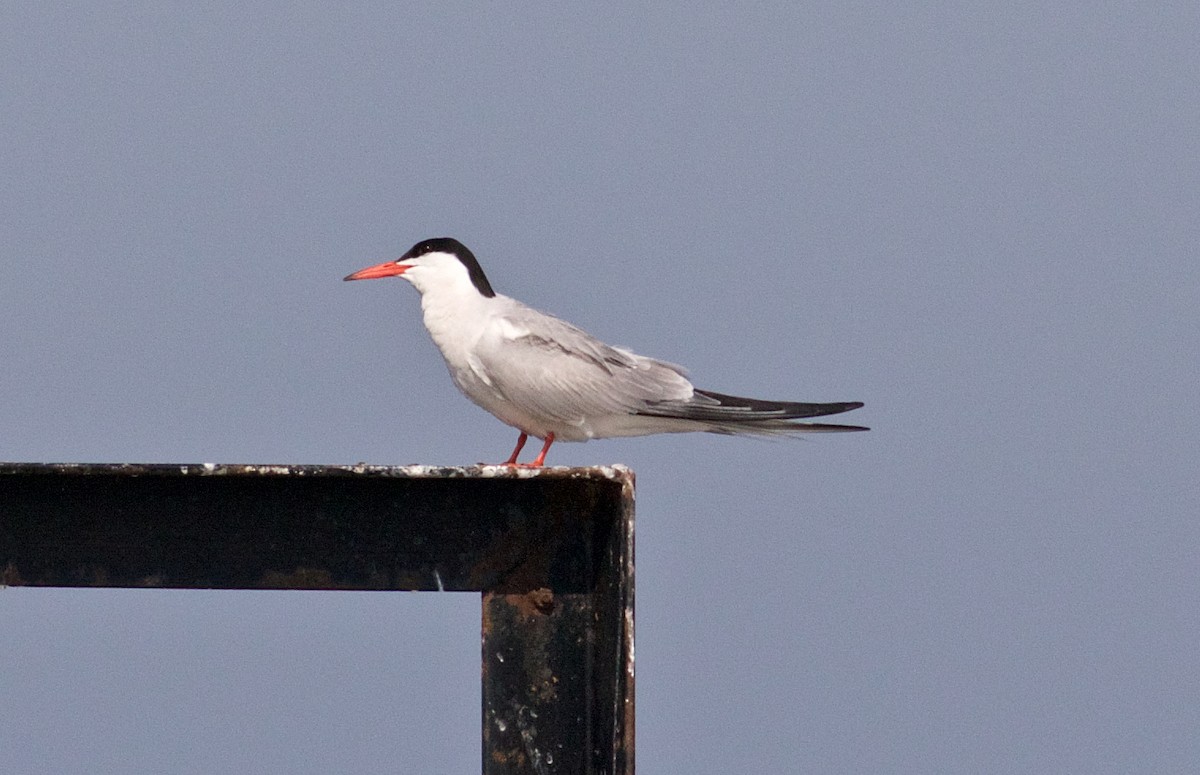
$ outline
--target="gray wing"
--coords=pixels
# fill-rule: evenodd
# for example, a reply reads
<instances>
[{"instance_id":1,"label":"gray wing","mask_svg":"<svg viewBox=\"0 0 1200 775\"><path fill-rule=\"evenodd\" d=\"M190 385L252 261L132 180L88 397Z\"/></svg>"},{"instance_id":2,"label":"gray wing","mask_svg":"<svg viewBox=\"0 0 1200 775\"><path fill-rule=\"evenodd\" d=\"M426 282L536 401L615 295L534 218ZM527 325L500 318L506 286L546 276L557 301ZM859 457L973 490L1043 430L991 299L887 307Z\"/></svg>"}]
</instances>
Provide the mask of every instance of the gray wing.
<instances>
[{"instance_id":1,"label":"gray wing","mask_svg":"<svg viewBox=\"0 0 1200 775\"><path fill-rule=\"evenodd\" d=\"M574 325L524 306L514 301L511 309L500 317L493 339L476 348L479 360L493 386L509 401L530 415L569 422L615 414L635 414L656 402L685 400L692 395L693 388L682 367L642 356L604 343Z\"/></svg>"}]
</instances>

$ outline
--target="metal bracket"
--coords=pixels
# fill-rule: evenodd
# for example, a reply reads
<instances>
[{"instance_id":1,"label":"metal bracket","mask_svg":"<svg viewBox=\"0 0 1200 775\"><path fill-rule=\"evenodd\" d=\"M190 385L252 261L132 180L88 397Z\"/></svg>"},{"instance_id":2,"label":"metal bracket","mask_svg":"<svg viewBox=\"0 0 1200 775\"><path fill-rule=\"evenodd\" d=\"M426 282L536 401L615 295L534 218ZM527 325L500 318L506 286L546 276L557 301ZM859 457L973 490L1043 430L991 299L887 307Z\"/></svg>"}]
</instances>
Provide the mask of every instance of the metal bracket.
<instances>
[{"instance_id":1,"label":"metal bracket","mask_svg":"<svg viewBox=\"0 0 1200 775\"><path fill-rule=\"evenodd\" d=\"M63 587L477 591L482 593L483 772L487 775L565 773L632 775L634 755L634 475L623 467L512 469L501 467L438 468L422 466L57 465L0 463L0 584Z\"/></svg>"}]
</instances>

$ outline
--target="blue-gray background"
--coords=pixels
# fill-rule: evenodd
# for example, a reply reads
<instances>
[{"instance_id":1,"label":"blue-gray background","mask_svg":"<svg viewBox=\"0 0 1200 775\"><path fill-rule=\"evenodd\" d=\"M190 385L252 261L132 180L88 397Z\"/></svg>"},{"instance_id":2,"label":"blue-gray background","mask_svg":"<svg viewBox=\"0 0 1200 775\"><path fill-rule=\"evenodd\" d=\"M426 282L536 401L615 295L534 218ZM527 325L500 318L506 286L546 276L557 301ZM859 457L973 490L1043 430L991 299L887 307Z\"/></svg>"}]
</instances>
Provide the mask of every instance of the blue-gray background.
<instances>
[{"instance_id":1,"label":"blue-gray background","mask_svg":"<svg viewBox=\"0 0 1200 775\"><path fill-rule=\"evenodd\" d=\"M505 458L516 434L459 396L421 326L416 293L400 281L342 284L345 273L398 255L421 237L455 235L475 250L497 288L644 353L687 364L701 387L771 398L866 401L852 418L873 432L776 443L693 435L557 446L552 464L629 463L638 473L638 757L641 773L819 772L1177 772L1200 762L1200 492L1197 445L1200 14L1195 3L694 4L548 7L518 12L493 4L286 6L278 3L145 3L0 6L0 458L17 461L468 463ZM8 773L478 771L478 602L473 595L6 590L0 593L1 768Z\"/></svg>"}]
</instances>

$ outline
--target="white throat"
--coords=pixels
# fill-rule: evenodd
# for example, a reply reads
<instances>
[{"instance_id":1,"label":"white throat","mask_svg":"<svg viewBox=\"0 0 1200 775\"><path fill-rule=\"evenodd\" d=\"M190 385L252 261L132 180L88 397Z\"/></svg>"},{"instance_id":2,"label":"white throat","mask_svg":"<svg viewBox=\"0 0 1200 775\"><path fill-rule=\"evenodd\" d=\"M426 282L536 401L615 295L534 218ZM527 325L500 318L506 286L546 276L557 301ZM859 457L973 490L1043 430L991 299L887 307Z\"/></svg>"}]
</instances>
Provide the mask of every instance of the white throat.
<instances>
[{"instance_id":1,"label":"white throat","mask_svg":"<svg viewBox=\"0 0 1200 775\"><path fill-rule=\"evenodd\" d=\"M420 292L424 324L453 372L467 365L470 352L484 332L494 309L494 298L484 297L471 282L465 267L453 257L446 257L450 260L419 264L401 275Z\"/></svg>"}]
</instances>

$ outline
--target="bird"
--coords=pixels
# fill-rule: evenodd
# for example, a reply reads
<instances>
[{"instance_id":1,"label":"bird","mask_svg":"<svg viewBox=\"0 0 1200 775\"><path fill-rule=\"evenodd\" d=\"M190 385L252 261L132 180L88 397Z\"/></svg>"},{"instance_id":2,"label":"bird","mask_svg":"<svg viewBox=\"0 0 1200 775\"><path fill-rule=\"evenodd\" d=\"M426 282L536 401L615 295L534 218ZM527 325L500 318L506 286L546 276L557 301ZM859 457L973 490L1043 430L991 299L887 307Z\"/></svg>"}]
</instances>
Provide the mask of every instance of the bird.
<instances>
[{"instance_id":1,"label":"bird","mask_svg":"<svg viewBox=\"0 0 1200 775\"><path fill-rule=\"evenodd\" d=\"M784 436L809 432L866 431L867 427L798 421L862 408L863 402L803 403L746 398L695 388L683 367L604 343L576 326L495 291L474 254L456 238L442 237L422 240L397 259L365 268L344 277L345 281L398 277L408 281L419 292L424 325L441 353L454 384L473 402L519 432L516 446L504 466L528 468L544 467L547 452L556 441L580 442L594 439L695 431L731 435ZM544 443L532 463L518 463L518 456L531 435Z\"/></svg>"}]
</instances>

